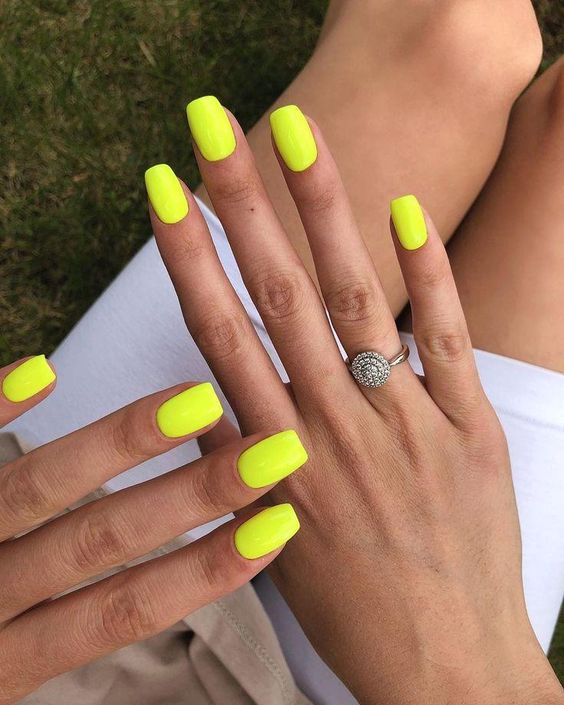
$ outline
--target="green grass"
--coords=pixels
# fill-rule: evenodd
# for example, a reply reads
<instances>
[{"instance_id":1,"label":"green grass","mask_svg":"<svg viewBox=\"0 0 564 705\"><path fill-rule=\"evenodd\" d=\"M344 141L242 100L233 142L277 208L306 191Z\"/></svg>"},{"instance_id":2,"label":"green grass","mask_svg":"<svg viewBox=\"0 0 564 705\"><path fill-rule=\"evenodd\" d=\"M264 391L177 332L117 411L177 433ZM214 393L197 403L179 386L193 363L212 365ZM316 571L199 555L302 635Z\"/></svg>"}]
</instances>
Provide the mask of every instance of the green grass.
<instances>
[{"instance_id":1,"label":"green grass","mask_svg":"<svg viewBox=\"0 0 564 705\"><path fill-rule=\"evenodd\" d=\"M171 0L1 0L0 11L0 233L0 365L30 352L50 352L149 236L142 176L147 165L166 160L194 186L199 180L182 111L189 99L212 91L237 114L244 128L253 124L302 66L313 48L327 0ZM537 0L535 4L543 29L546 52L544 67L562 50L564 11L557 2ZM553 663L564 678L564 626L562 622L552 650Z\"/></svg>"},{"instance_id":2,"label":"green grass","mask_svg":"<svg viewBox=\"0 0 564 705\"><path fill-rule=\"evenodd\" d=\"M235 111L244 126L250 126L301 68L312 49L324 11L324 0L234 2L230 0L197 0L150 2L139 0L106 0L90 2L3 0L0 11L0 154L0 224L3 235L0 247L0 361L37 351L49 353L149 236L143 181L143 170L156 161L167 161L193 185L199 181L183 111L187 100L212 91Z\"/></svg>"}]
</instances>

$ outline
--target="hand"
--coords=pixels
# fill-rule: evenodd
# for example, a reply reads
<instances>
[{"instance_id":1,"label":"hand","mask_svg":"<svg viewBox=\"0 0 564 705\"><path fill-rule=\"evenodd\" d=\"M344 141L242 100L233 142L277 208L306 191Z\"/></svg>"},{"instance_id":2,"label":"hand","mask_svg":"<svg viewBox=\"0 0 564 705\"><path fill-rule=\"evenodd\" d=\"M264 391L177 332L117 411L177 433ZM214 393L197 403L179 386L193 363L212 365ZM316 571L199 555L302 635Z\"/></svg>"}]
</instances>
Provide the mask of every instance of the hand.
<instances>
[{"instance_id":1,"label":"hand","mask_svg":"<svg viewBox=\"0 0 564 705\"><path fill-rule=\"evenodd\" d=\"M364 705L562 702L560 689L534 636L526 614L521 580L519 528L504 433L480 385L466 325L445 251L430 220L412 196L395 201L394 242L411 301L415 338L426 375L421 381L406 363L393 368L385 387L359 387L345 365L326 319L325 304L335 331L351 361L360 351L377 350L389 360L401 347L396 325L359 232L335 165L316 125L293 107L281 109L272 120L277 157L303 223L315 263L321 297L287 239L255 167L250 149L236 119L208 97L188 106L199 166L211 201L224 226L246 284L292 384L284 386L221 267L204 220L192 195L165 165L152 168L147 175L152 224L163 259L175 284L187 325L229 399L244 433L290 426L297 429L311 456L306 469L277 486L270 494L274 501L292 501L304 526L300 534L269 570L316 649Z\"/></svg>"},{"instance_id":2,"label":"hand","mask_svg":"<svg viewBox=\"0 0 564 705\"><path fill-rule=\"evenodd\" d=\"M146 562L51 601L51 597L147 553L188 530L256 501L281 477L293 472L308 457L293 430L270 437L263 433L235 441L204 458L155 479L94 501L45 523L113 476L214 428L223 411L210 383L189 386L183 385L148 396L91 425L29 453L0 469L0 705L12 704L55 675L77 667L115 649L163 630L193 611L244 584L273 559L299 527L290 505L249 512L184 548ZM42 355L1 368L0 425L12 420L45 398L54 388L55 374Z\"/></svg>"}]
</instances>

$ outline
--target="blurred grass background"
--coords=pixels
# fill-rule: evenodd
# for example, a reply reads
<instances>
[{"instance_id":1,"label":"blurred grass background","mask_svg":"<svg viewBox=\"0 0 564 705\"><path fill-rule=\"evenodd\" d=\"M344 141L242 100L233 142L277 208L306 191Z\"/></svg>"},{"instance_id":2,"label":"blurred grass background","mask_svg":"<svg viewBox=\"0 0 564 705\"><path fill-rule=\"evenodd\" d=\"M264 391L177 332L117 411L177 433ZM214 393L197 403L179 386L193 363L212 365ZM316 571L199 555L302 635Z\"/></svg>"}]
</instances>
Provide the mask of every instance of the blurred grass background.
<instances>
[{"instance_id":1,"label":"blurred grass background","mask_svg":"<svg viewBox=\"0 0 564 705\"><path fill-rule=\"evenodd\" d=\"M164 0L0 0L0 361L0 365L27 354L50 352L149 236L143 181L144 168L158 161L166 161L194 187L199 178L182 113L188 100L211 91L236 113L244 128L250 127L295 75L311 54L328 0ZM545 56L541 70L550 64L564 48L564 5L556 0L535 0L534 5L544 34ZM564 681L564 622L562 618L551 652L552 663Z\"/></svg>"}]
</instances>

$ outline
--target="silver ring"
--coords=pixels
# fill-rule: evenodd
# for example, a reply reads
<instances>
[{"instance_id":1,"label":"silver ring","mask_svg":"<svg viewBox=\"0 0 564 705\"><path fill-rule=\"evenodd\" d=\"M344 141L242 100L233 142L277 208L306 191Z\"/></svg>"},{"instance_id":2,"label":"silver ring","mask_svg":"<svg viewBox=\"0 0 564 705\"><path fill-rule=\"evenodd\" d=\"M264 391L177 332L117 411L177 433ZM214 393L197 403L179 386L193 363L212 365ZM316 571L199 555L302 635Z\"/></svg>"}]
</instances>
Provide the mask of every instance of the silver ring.
<instances>
[{"instance_id":1,"label":"silver ring","mask_svg":"<svg viewBox=\"0 0 564 705\"><path fill-rule=\"evenodd\" d=\"M379 353L372 351L368 351L360 353L356 356L348 367L355 380L361 385L372 388L379 387L386 383L390 375L392 367L402 363L408 359L410 351L407 345L403 345L400 352L389 360Z\"/></svg>"}]
</instances>

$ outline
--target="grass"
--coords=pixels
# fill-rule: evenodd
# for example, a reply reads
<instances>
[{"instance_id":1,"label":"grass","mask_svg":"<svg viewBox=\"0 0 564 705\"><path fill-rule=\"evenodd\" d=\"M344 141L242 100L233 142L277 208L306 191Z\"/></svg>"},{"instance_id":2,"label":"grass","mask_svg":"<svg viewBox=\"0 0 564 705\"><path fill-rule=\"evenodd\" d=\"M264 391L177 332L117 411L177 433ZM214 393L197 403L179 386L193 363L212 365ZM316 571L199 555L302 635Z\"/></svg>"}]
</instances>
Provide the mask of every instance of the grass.
<instances>
[{"instance_id":1,"label":"grass","mask_svg":"<svg viewBox=\"0 0 564 705\"><path fill-rule=\"evenodd\" d=\"M257 119L303 65L315 42L327 0L165 0L2 0L0 7L0 154L0 342L0 365L27 353L50 352L149 236L142 176L146 166L165 159L194 186L199 179L182 114L186 100L211 91L234 110L245 128ZM563 48L564 7L549 0L536 0L535 4L545 39L545 68ZM551 653L554 666L564 679L564 623L562 619Z\"/></svg>"},{"instance_id":2,"label":"grass","mask_svg":"<svg viewBox=\"0 0 564 705\"><path fill-rule=\"evenodd\" d=\"M0 114L3 126L0 135L0 222L3 234L0 250L0 360L6 361L38 350L49 353L149 236L142 172L153 162L166 160L193 185L199 181L183 112L187 100L212 91L234 109L244 126L250 126L298 71L311 51L324 10L323 0L234 2L230 0L169 0L157 3L140 0L104 0L91 2L4 0L0 10Z\"/></svg>"}]
</instances>

